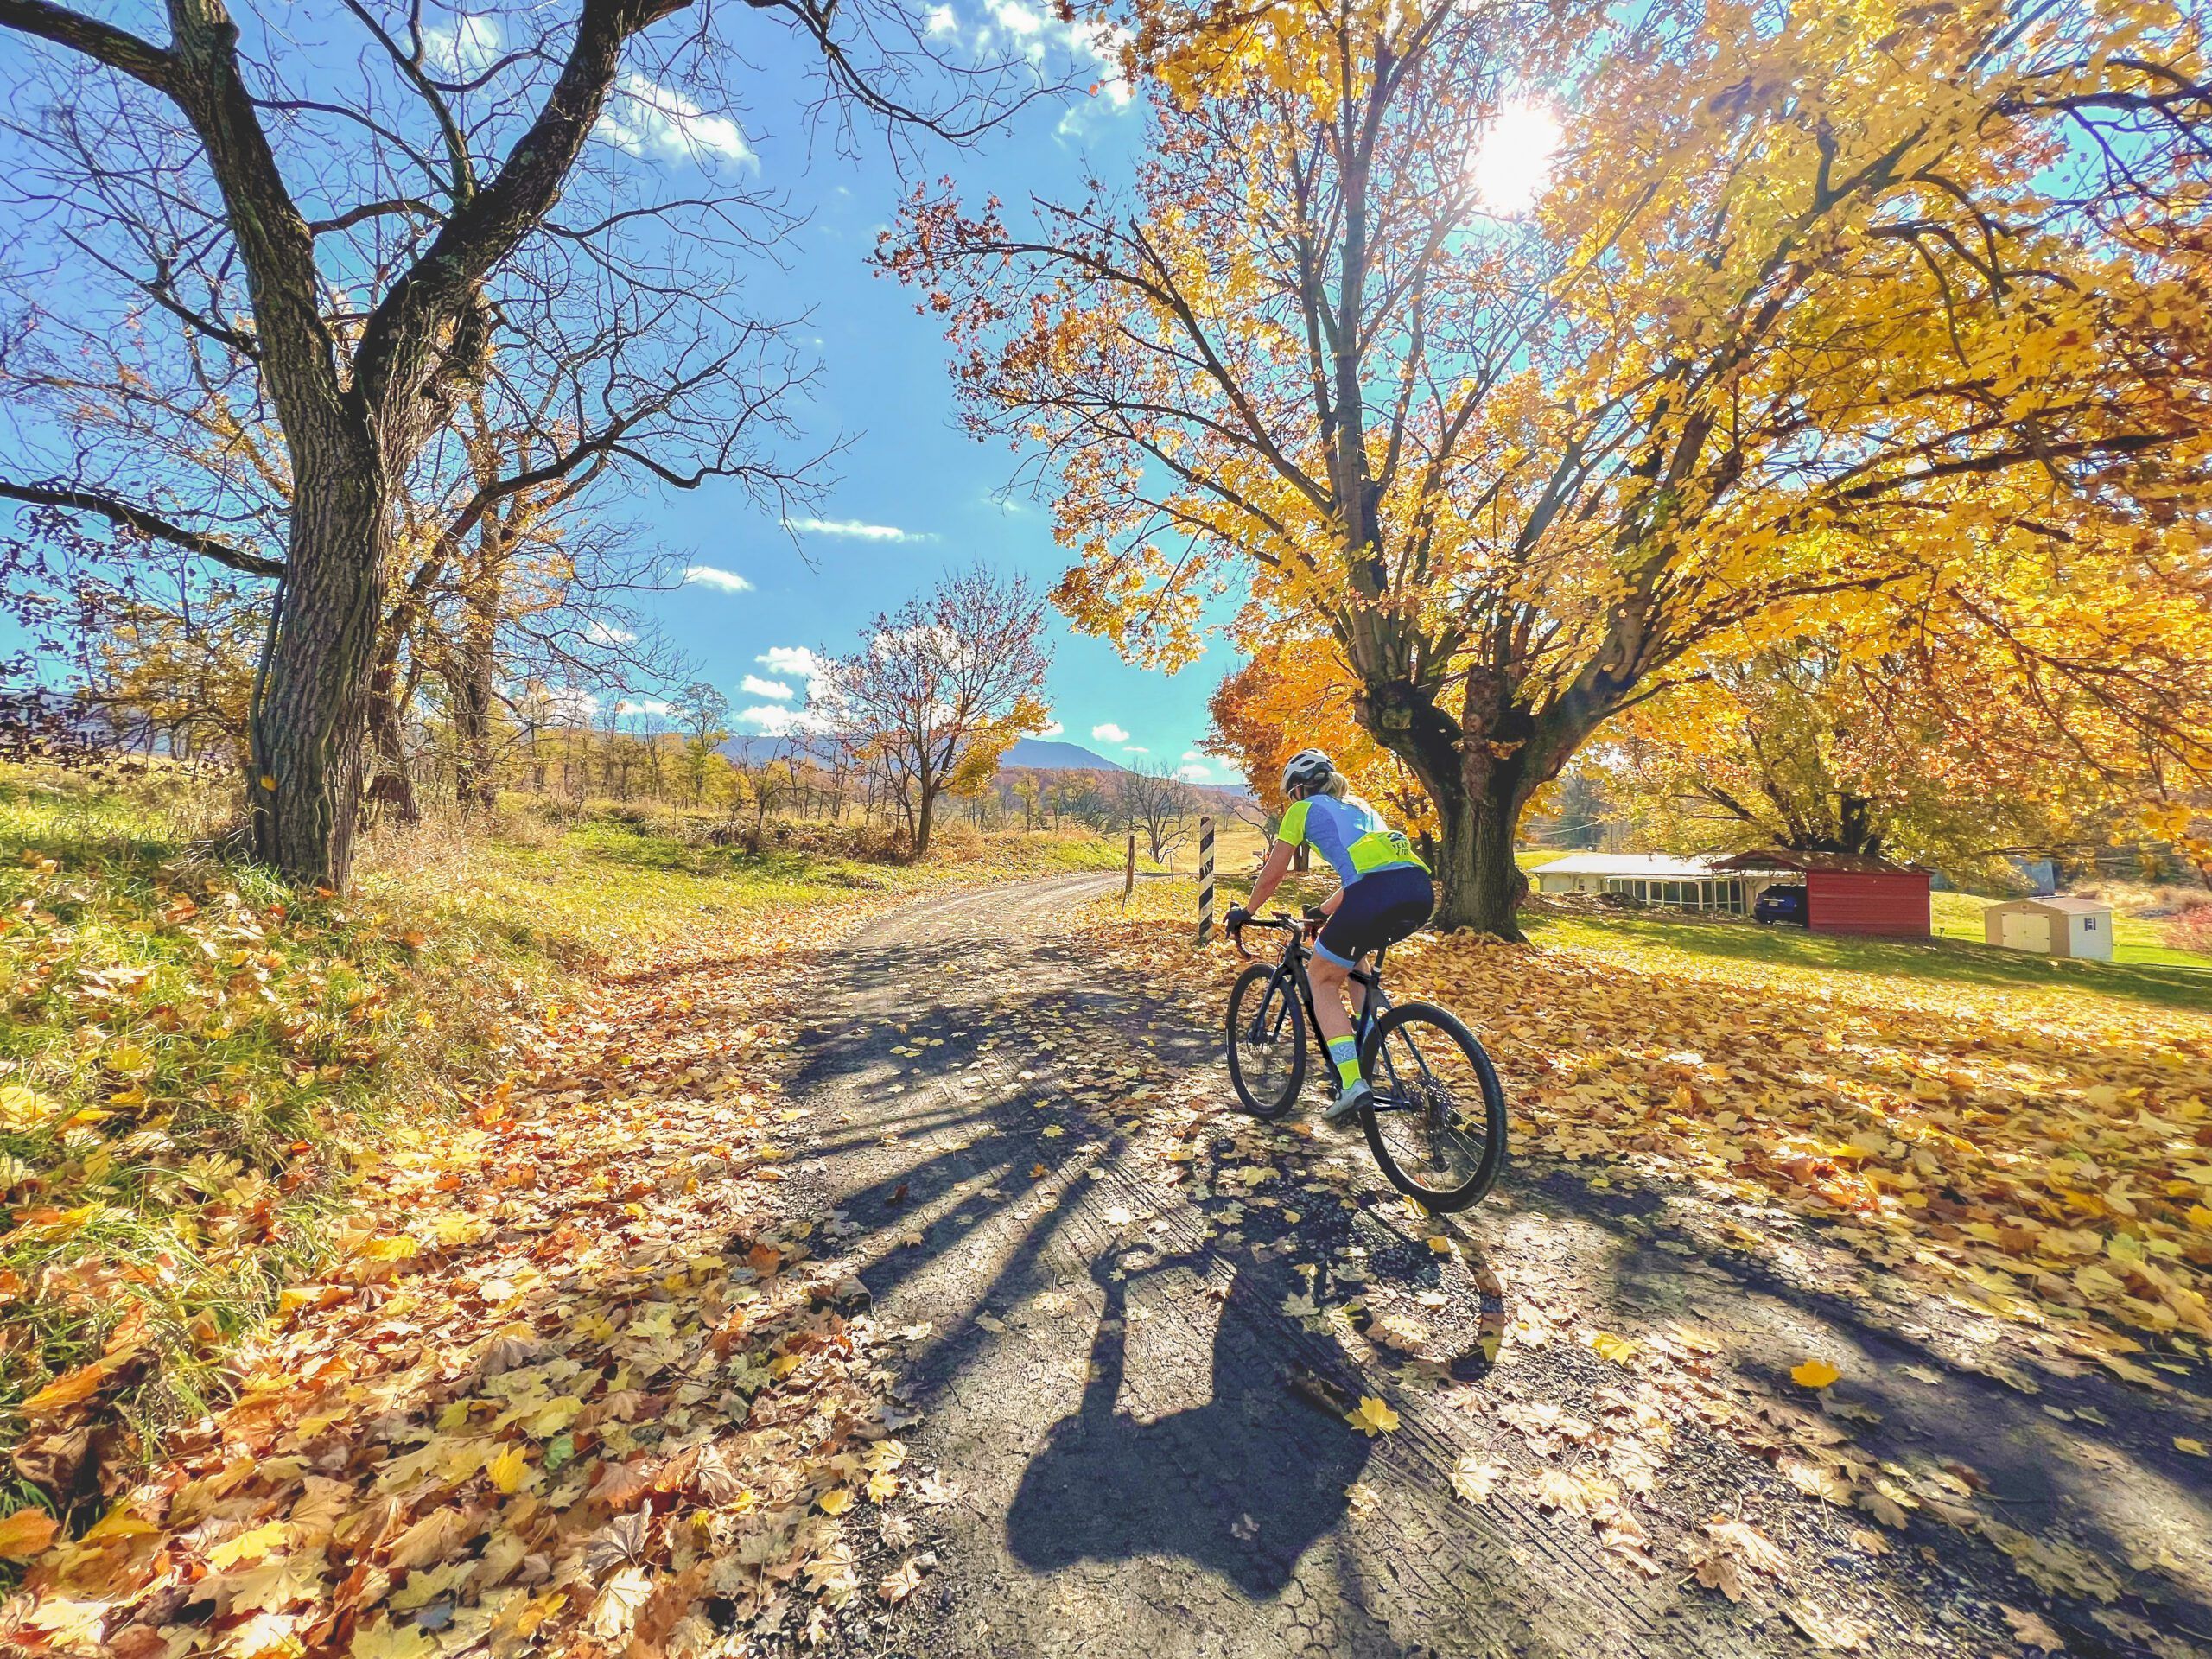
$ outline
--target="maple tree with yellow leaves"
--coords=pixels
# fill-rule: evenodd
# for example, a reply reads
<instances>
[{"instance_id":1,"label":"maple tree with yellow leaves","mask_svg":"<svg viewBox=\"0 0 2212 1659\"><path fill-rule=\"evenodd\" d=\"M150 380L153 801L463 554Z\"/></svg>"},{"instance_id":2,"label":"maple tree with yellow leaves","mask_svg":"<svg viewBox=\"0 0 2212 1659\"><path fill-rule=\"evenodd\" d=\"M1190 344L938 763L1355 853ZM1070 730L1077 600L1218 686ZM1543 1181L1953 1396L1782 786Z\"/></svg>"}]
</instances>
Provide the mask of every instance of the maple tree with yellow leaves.
<instances>
[{"instance_id":1,"label":"maple tree with yellow leaves","mask_svg":"<svg viewBox=\"0 0 2212 1659\"><path fill-rule=\"evenodd\" d=\"M1241 586L1247 624L1312 637L1345 682L1361 728L1417 774L1437 815L1441 923L1516 935L1513 836L1529 801L1605 720L1701 672L1706 661L1878 609L1930 642L1967 619L2039 683L2060 680L2179 764L2202 764L2143 667L2206 662L2207 317L2202 25L2171 7L2086 0L2024 12L1992 3L1821 8L1482 4L1427 9L1363 0L1302 0L1232 16L1166 3L1135 6L1128 53L1153 90L1151 156L1130 192L1039 204L1026 223L925 188L879 255L946 319L973 425L1025 440L1056 485L1057 533L1078 558L1057 594L1072 619L1140 658L1177 664L1196 654L1208 597ZM1560 130L1548 189L1501 201L1485 146L1525 137L1554 111ZM2083 669L2118 649L2125 674Z\"/></svg>"}]
</instances>

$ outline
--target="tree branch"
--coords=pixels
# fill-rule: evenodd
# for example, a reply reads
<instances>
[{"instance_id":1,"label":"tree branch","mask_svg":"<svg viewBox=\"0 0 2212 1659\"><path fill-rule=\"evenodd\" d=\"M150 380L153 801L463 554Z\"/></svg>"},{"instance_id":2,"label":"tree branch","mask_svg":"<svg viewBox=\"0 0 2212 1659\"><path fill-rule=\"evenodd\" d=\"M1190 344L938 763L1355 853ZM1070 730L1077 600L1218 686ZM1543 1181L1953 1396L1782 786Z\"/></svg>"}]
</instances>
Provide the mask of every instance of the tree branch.
<instances>
[{"instance_id":1,"label":"tree branch","mask_svg":"<svg viewBox=\"0 0 2212 1659\"><path fill-rule=\"evenodd\" d=\"M265 578L282 578L286 569L283 563L240 549L220 538L179 524L156 513L96 492L22 484L0 479L0 497L29 504L94 513L143 536L166 543L242 573Z\"/></svg>"}]
</instances>

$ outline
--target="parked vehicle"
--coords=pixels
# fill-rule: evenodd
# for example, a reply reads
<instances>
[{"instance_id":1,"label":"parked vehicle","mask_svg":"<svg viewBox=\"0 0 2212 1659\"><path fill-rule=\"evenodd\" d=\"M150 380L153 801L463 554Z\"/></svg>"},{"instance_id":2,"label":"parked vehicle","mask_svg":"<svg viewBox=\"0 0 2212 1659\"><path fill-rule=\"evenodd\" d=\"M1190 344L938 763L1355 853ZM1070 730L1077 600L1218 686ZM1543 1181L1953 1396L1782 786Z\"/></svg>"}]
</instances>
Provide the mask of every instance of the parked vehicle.
<instances>
[{"instance_id":1,"label":"parked vehicle","mask_svg":"<svg viewBox=\"0 0 2212 1659\"><path fill-rule=\"evenodd\" d=\"M1779 884L1765 888L1756 899L1753 911L1754 920L1762 925L1783 924L1802 926L1808 925L1808 889L1804 885Z\"/></svg>"}]
</instances>

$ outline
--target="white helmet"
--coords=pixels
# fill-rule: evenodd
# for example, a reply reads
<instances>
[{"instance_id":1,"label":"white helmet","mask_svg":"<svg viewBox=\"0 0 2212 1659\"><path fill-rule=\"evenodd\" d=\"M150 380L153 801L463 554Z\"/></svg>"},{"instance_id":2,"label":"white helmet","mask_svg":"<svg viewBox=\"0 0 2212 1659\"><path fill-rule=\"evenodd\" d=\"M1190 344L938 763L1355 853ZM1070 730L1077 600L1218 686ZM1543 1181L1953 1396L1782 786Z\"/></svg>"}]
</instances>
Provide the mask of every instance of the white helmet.
<instances>
[{"instance_id":1,"label":"white helmet","mask_svg":"<svg viewBox=\"0 0 2212 1659\"><path fill-rule=\"evenodd\" d=\"M1285 765L1281 782L1283 794L1291 797L1317 790L1325 784L1335 769L1330 758L1320 751L1308 748L1299 752Z\"/></svg>"}]
</instances>

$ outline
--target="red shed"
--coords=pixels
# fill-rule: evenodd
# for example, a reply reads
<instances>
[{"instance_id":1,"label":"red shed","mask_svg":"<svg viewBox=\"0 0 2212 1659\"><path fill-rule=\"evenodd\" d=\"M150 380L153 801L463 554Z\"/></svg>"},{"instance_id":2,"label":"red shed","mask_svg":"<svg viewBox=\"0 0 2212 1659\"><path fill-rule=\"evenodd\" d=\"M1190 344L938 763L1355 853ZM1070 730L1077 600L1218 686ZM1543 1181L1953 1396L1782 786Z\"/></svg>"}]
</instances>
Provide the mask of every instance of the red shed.
<instances>
[{"instance_id":1,"label":"red shed","mask_svg":"<svg viewBox=\"0 0 2212 1659\"><path fill-rule=\"evenodd\" d=\"M1738 855L1714 861L1715 870L1802 874L1807 891L1807 925L1811 931L1923 938L1932 934L1929 871L1870 855L1795 851L1776 849Z\"/></svg>"}]
</instances>

